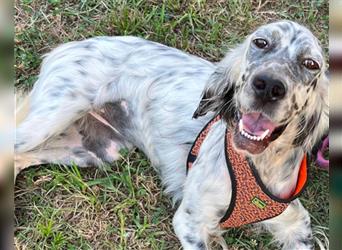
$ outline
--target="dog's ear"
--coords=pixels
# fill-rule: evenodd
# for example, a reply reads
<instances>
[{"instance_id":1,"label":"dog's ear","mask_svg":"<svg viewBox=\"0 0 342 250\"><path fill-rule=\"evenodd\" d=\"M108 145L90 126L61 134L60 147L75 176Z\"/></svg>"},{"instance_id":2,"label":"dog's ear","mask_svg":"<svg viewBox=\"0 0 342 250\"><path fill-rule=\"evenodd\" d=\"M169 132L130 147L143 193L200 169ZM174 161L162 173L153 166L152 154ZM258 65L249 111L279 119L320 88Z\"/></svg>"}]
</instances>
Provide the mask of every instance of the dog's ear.
<instances>
[{"instance_id":1,"label":"dog's ear","mask_svg":"<svg viewBox=\"0 0 342 250\"><path fill-rule=\"evenodd\" d=\"M325 73L322 73L317 80L315 94L308 102L309 107L306 113L302 115L298 127L299 132L297 136L294 141L294 145L299 146L303 148L305 152L311 152L313 148L322 138L322 137L328 133L329 125L329 110L328 93L328 89L329 81Z\"/></svg>"},{"instance_id":2,"label":"dog's ear","mask_svg":"<svg viewBox=\"0 0 342 250\"><path fill-rule=\"evenodd\" d=\"M209 112L221 113L222 111L226 112L225 108L230 108L236 83L241 76L240 73L245 64L246 53L250 38L247 38L244 43L241 44L229 52L227 54L223 60L217 64L216 70L210 76L203 92L201 100L196 110L193 115L193 118L206 115Z\"/></svg>"},{"instance_id":3,"label":"dog's ear","mask_svg":"<svg viewBox=\"0 0 342 250\"><path fill-rule=\"evenodd\" d=\"M217 112L222 104L222 99L221 95L223 94L221 88L225 84L224 82L226 81L225 77L224 72L219 72L223 70L218 68L217 69L217 70L210 76L204 91L203 91L201 99L199 104L196 110L193 115L193 118L197 118L205 115L209 112Z\"/></svg>"},{"instance_id":4,"label":"dog's ear","mask_svg":"<svg viewBox=\"0 0 342 250\"><path fill-rule=\"evenodd\" d=\"M310 140L309 141L305 143L308 151L312 149L315 144L320 140L321 140L324 135L328 134L329 126L329 103L328 99L329 93L329 80L326 74L322 72L322 75L318 78L317 87L317 97L319 104L320 102L319 109L315 110L317 111L321 111L321 112L318 119L317 120L317 124L316 128L312 131L312 137L308 139Z\"/></svg>"},{"instance_id":5,"label":"dog's ear","mask_svg":"<svg viewBox=\"0 0 342 250\"><path fill-rule=\"evenodd\" d=\"M209 112L211 108L210 107L212 104L212 102L209 97L213 95L208 93L209 92L204 92L202 96L201 100L198 106L193 115L193 118L197 119L199 117L204 115L208 112Z\"/></svg>"}]
</instances>

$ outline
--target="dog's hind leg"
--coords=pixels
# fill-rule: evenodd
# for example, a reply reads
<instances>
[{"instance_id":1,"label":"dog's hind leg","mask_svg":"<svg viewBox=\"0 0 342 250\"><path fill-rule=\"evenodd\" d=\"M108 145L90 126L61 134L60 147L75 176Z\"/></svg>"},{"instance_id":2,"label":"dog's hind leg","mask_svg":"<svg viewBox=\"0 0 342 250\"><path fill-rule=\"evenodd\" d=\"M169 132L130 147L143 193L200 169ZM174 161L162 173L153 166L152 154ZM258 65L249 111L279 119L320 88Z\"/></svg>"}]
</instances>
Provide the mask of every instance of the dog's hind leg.
<instances>
[{"instance_id":1,"label":"dog's hind leg","mask_svg":"<svg viewBox=\"0 0 342 250\"><path fill-rule=\"evenodd\" d=\"M40 98L33 97L31 92L28 103L29 107L25 107L28 111L25 117L20 119L24 120L19 124L17 126L15 138L15 150L18 154L32 150L50 138L62 132L75 121L84 115L91 109L91 102L81 97L77 98L73 101L64 99L55 99L47 100L48 96L38 104ZM35 103L31 103L33 99L35 99Z\"/></svg>"},{"instance_id":2,"label":"dog's hind leg","mask_svg":"<svg viewBox=\"0 0 342 250\"><path fill-rule=\"evenodd\" d=\"M68 43L61 46L49 53L43 62L38 79L22 108L27 112L21 119L18 115L18 120L22 120L17 125L15 143L15 151L22 153L32 150L48 139L64 131L67 127L90 111L97 108L110 101L117 101L118 97L115 93L115 85L117 77L117 65L104 59L103 54L99 47L101 42L93 40L84 40L86 41Z\"/></svg>"},{"instance_id":3,"label":"dog's hind leg","mask_svg":"<svg viewBox=\"0 0 342 250\"><path fill-rule=\"evenodd\" d=\"M17 174L22 170L30 166L35 165L50 163L70 165L75 164L81 167L96 166L100 166L105 163L110 163L120 158L119 151L123 148L131 148L132 146L129 142L126 132L130 127L129 112L125 101L119 101L114 103L106 103L101 109L93 111L92 114L88 114L76 121L63 132L49 139L38 147L33 150L26 152L17 154L15 161L15 174Z\"/></svg>"},{"instance_id":4,"label":"dog's hind leg","mask_svg":"<svg viewBox=\"0 0 342 250\"><path fill-rule=\"evenodd\" d=\"M51 138L37 148L33 150L24 153L20 153L16 154L15 159L15 176L21 171L30 166L45 164L50 163L71 165L72 164L76 164L81 167L86 166L90 164L95 165L101 164L103 162L90 151L84 148L82 144L82 136L77 129L77 126L74 124L67 129L62 133L58 135Z\"/></svg>"}]
</instances>

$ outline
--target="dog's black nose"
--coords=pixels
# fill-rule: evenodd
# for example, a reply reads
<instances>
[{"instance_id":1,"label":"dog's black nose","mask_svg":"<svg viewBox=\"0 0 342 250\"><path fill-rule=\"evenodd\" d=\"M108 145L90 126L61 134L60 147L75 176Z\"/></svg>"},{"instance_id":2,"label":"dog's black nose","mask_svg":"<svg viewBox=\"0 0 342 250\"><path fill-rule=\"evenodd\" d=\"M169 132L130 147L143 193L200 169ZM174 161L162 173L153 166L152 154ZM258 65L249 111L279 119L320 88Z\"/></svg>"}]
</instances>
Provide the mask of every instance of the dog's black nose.
<instances>
[{"instance_id":1,"label":"dog's black nose","mask_svg":"<svg viewBox=\"0 0 342 250\"><path fill-rule=\"evenodd\" d=\"M252 85L255 92L257 96L258 97L264 102L271 102L276 101L281 99L285 96L286 90L285 85L279 80L266 75L259 75L254 78Z\"/></svg>"}]
</instances>

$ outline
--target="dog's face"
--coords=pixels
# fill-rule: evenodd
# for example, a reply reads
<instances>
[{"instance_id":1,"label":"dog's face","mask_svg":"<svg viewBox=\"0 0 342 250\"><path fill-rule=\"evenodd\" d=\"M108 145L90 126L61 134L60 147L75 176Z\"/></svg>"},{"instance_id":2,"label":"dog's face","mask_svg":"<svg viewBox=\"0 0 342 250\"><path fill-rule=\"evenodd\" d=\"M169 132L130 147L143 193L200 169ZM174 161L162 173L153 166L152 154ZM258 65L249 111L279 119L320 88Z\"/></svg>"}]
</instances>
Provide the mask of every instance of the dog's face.
<instances>
[{"instance_id":1,"label":"dog's face","mask_svg":"<svg viewBox=\"0 0 342 250\"><path fill-rule=\"evenodd\" d=\"M234 127L234 143L237 148L246 151L251 154L258 154L264 151L271 142L275 141L281 136L292 139L291 143L296 146L313 143L305 141L312 138L319 135L311 135L319 124L324 107L327 94L327 83L325 73L325 64L322 50L317 40L309 30L298 24L287 21L283 21L262 26L249 36L242 45L235 50L223 60L214 74L221 75L222 79L216 76L217 83L210 82L206 89L199 109L204 108L221 113L224 119ZM216 80L213 76L211 82Z\"/></svg>"}]
</instances>

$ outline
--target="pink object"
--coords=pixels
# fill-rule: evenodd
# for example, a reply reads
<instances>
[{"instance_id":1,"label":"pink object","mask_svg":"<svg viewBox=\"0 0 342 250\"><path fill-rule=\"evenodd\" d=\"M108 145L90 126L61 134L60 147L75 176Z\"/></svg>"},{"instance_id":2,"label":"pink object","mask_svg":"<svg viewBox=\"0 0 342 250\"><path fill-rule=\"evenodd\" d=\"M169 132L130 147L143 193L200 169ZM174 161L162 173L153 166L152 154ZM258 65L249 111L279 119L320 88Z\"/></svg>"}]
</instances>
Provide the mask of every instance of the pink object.
<instances>
[{"instance_id":1,"label":"pink object","mask_svg":"<svg viewBox=\"0 0 342 250\"><path fill-rule=\"evenodd\" d=\"M329 140L328 135L323 141L323 142L320 148L317 153L317 157L316 161L319 166L324 169L329 169L329 160L325 159L324 157L324 153L329 147Z\"/></svg>"}]
</instances>

